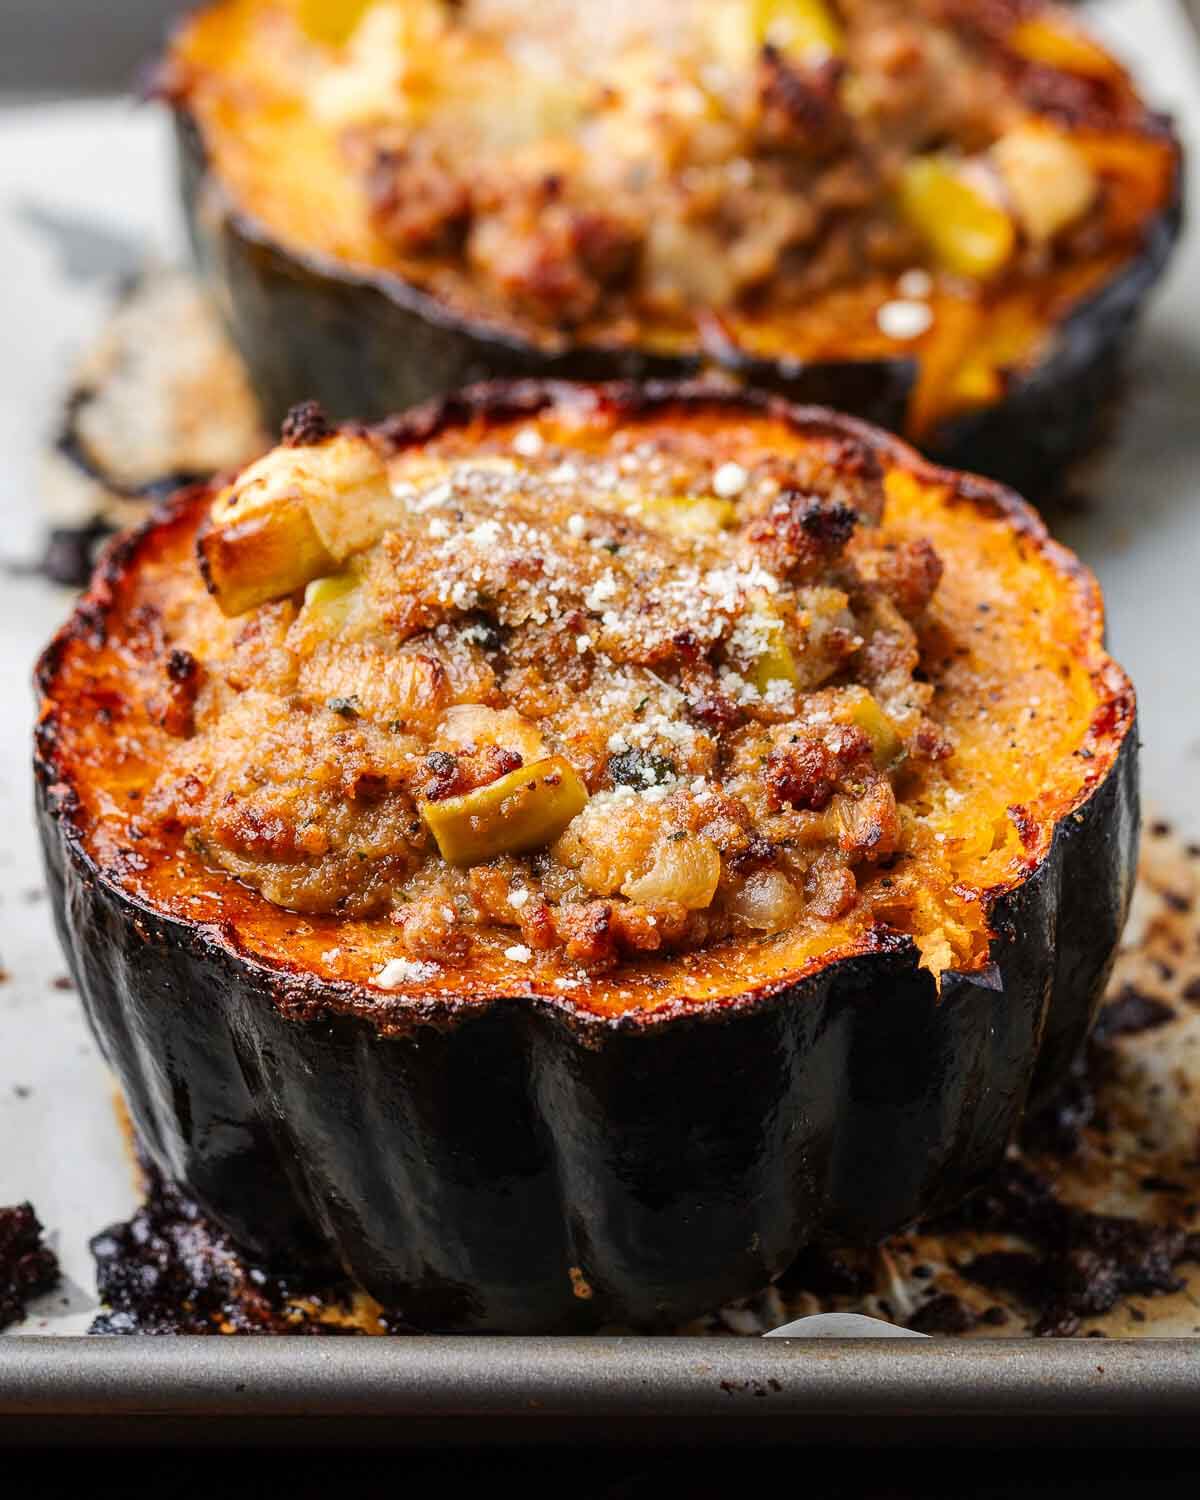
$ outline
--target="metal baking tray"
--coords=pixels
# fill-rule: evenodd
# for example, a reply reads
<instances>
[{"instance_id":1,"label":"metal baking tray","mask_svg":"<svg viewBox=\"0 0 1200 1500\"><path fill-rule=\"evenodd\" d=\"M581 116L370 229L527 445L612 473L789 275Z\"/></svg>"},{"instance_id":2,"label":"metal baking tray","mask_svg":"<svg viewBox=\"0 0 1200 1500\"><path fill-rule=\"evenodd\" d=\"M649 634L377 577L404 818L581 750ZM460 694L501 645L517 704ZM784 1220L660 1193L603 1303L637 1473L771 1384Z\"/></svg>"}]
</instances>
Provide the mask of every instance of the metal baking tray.
<instances>
[{"instance_id":1,"label":"metal baking tray","mask_svg":"<svg viewBox=\"0 0 1200 1500\"><path fill-rule=\"evenodd\" d=\"M903 1444L1003 1441L1007 1443L1200 1443L1200 1341L1110 1343L1079 1341L946 1343L930 1340L760 1340L431 1337L318 1341L280 1339L12 1340L0 1358L0 1441L114 1443L160 1442L360 1444L364 1442L521 1444L530 1442L713 1443L744 1441Z\"/></svg>"},{"instance_id":2,"label":"metal baking tray","mask_svg":"<svg viewBox=\"0 0 1200 1500\"><path fill-rule=\"evenodd\" d=\"M19 566L37 553L41 521L35 501L45 437L70 358L96 327L116 281L150 254L180 256L163 121L118 99L6 105L0 93L0 316L8 347L0 368L0 482L7 519L0 552L9 563L0 592L0 786L8 814L0 874L0 1203L32 1198L53 1234L67 1276L65 1291L35 1307L20 1336L0 1338L0 1441L354 1442L705 1441L946 1442L998 1438L1013 1443L1200 1442L1200 1339L996 1340L679 1338L83 1339L96 1307L87 1236L132 1211L136 1198L108 1079L85 1029L49 927L29 809L30 665L70 600ZM1052 517L1056 529L1099 573L1109 601L1111 645L1139 685L1146 791L1185 839L1200 840L1200 683L1193 641L1199 638L1200 478L1200 233L1190 235L1146 324L1118 432L1080 481L1081 505ZM1200 140L1200 57L1183 9L1171 0L1101 0L1091 10L1195 146ZM54 76L20 78L23 95L63 91L62 56L63 7L6 6L0 14L0 56L13 57L16 30L25 56L57 58ZM171 5L144 0L146 45ZM135 45L111 63L124 78L138 61Z\"/></svg>"}]
</instances>

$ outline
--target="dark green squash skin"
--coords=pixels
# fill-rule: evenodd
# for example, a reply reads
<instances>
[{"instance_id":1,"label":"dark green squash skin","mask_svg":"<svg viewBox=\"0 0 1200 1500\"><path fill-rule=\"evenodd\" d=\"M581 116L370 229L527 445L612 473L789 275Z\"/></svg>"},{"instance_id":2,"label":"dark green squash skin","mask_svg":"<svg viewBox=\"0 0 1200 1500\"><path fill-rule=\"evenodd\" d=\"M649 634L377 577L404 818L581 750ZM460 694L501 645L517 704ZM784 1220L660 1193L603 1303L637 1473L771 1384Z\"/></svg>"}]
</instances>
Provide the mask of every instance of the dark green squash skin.
<instances>
[{"instance_id":1,"label":"dark green squash skin","mask_svg":"<svg viewBox=\"0 0 1200 1500\"><path fill-rule=\"evenodd\" d=\"M102 633L111 581L133 564L153 523L109 549L91 593L40 662L39 683L51 706L40 722L35 763L39 822L58 932L97 1041L122 1083L143 1147L256 1257L275 1263L340 1264L383 1304L413 1326L443 1331L563 1332L616 1324L650 1328L675 1323L766 1285L814 1236L866 1244L957 1200L996 1167L1029 1099L1054 1086L1083 1042L1111 965L1132 891L1139 821L1132 693L1117 693L1107 708L1121 749L1085 802L1058 823L1047 855L990 907L996 937L986 972L944 975L940 997L909 939L879 934L873 951L839 960L774 993L748 992L726 1002L605 1020L544 998L409 1000L256 962L227 931L167 916L134 899L84 848L73 789L62 768L53 705L56 665L69 642ZM412 441L481 409L498 416L546 404L553 391L535 386L478 392L390 424L391 435ZM1040 540L1045 531L1015 495L960 477L959 491ZM763 402L667 388L608 394L631 409L657 403ZM903 445L830 413L793 411L793 421L830 425L896 453Z\"/></svg>"},{"instance_id":2,"label":"dark green squash skin","mask_svg":"<svg viewBox=\"0 0 1200 1500\"><path fill-rule=\"evenodd\" d=\"M201 133L183 103L175 105L179 177L192 251L224 314L270 422L277 422L298 401L315 397L335 418L371 421L478 381L489 379L682 379L717 371L798 402L825 405L902 433L917 369L912 359L807 362L756 359L733 347L690 356L651 355L635 348L580 348L552 354L491 329L471 325L394 276L360 276L318 255L303 257L285 249L227 201L208 165ZM932 456L949 467L990 474L1038 500L1054 494L1069 464L1089 448L1101 431L1141 314L1171 255L1182 225L1182 157L1177 145L1174 192L1161 217L1149 228L1144 245L1120 274L1073 310L1034 369L1011 379L1003 401L947 423L925 445ZM1168 120L1157 122L1166 137L1174 139Z\"/></svg>"}]
</instances>

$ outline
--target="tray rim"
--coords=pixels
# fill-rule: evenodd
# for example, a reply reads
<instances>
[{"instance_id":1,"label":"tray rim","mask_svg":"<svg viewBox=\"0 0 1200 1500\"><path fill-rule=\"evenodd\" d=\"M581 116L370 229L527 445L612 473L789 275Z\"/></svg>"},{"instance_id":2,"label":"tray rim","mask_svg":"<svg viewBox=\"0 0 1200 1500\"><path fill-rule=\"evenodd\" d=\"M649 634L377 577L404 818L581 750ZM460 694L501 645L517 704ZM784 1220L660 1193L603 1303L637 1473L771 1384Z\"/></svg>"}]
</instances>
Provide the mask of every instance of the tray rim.
<instances>
[{"instance_id":1,"label":"tray rim","mask_svg":"<svg viewBox=\"0 0 1200 1500\"><path fill-rule=\"evenodd\" d=\"M299 1340L292 1337L144 1337L19 1336L0 1341L0 1445L63 1443L157 1445L218 1440L236 1444L297 1440L312 1447L367 1442L411 1446L590 1441L625 1445L684 1438L695 1445L755 1440L893 1445L1000 1438L1017 1446L1048 1442L1145 1443L1149 1437L1174 1445L1200 1446L1200 1339L1126 1340L974 1340L436 1336Z\"/></svg>"}]
</instances>

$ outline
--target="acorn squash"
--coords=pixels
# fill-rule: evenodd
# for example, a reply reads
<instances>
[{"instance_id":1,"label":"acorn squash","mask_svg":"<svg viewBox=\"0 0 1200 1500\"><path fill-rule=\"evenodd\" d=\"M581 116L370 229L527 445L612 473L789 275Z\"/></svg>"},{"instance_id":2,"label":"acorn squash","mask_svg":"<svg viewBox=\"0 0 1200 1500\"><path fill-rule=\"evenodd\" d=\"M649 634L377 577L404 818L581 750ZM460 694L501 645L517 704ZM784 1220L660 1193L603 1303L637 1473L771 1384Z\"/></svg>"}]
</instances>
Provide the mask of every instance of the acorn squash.
<instances>
[{"instance_id":1,"label":"acorn squash","mask_svg":"<svg viewBox=\"0 0 1200 1500\"><path fill-rule=\"evenodd\" d=\"M421 1329L525 1332L671 1324L767 1284L816 1236L866 1243L958 1200L997 1165L1028 1100L1060 1079L1085 1037L1128 910L1138 825L1134 692L1105 650L1097 583L1011 491L933 466L899 441L850 417L700 385L580 386L527 383L482 387L368 429L329 430L311 407L290 419L285 444L228 484L186 490L107 550L88 592L39 663L37 810L58 930L89 1019L151 1158L259 1260L339 1265L397 1317ZM257 600L246 582L289 526L319 540ZM722 497L734 510L704 533L675 525L665 495L681 506Z\"/></svg>"},{"instance_id":2,"label":"acorn squash","mask_svg":"<svg viewBox=\"0 0 1200 1500\"><path fill-rule=\"evenodd\" d=\"M1012 0L984 7L930 0L904 7L868 0L805 4L660 0L597 27L588 9L386 0L347 9L281 0L217 0L181 26L161 73L160 88L176 109L182 187L193 242L272 420L311 396L337 416L373 419L480 378L681 378L716 369L798 400L825 403L900 430L946 464L992 473L1040 497L1096 433L1134 325L1173 248L1180 222L1180 148L1168 122L1145 108L1126 73L1058 7Z\"/></svg>"}]
</instances>

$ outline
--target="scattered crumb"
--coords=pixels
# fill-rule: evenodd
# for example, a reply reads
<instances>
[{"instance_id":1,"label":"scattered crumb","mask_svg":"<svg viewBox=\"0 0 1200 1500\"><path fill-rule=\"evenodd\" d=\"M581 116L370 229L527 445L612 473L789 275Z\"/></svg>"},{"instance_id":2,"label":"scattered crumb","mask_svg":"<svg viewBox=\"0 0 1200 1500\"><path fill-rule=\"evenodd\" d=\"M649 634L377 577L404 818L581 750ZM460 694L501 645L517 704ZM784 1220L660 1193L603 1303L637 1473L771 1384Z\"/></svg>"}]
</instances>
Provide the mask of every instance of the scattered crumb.
<instances>
[{"instance_id":1,"label":"scattered crumb","mask_svg":"<svg viewBox=\"0 0 1200 1500\"><path fill-rule=\"evenodd\" d=\"M61 1280L57 1258L42 1242L43 1229L31 1204L26 1203L0 1209L0 1330L24 1322L28 1302L54 1289Z\"/></svg>"},{"instance_id":2,"label":"scattered crumb","mask_svg":"<svg viewBox=\"0 0 1200 1500\"><path fill-rule=\"evenodd\" d=\"M229 1241L177 1187L165 1182L153 1169L144 1166L147 1200L130 1221L114 1225L94 1237L89 1244L96 1264L98 1292L105 1306L88 1331L93 1334L354 1334L366 1331L349 1319L355 1294L344 1282L331 1281L318 1293L301 1286L301 1278L275 1274L242 1259Z\"/></svg>"}]
</instances>

